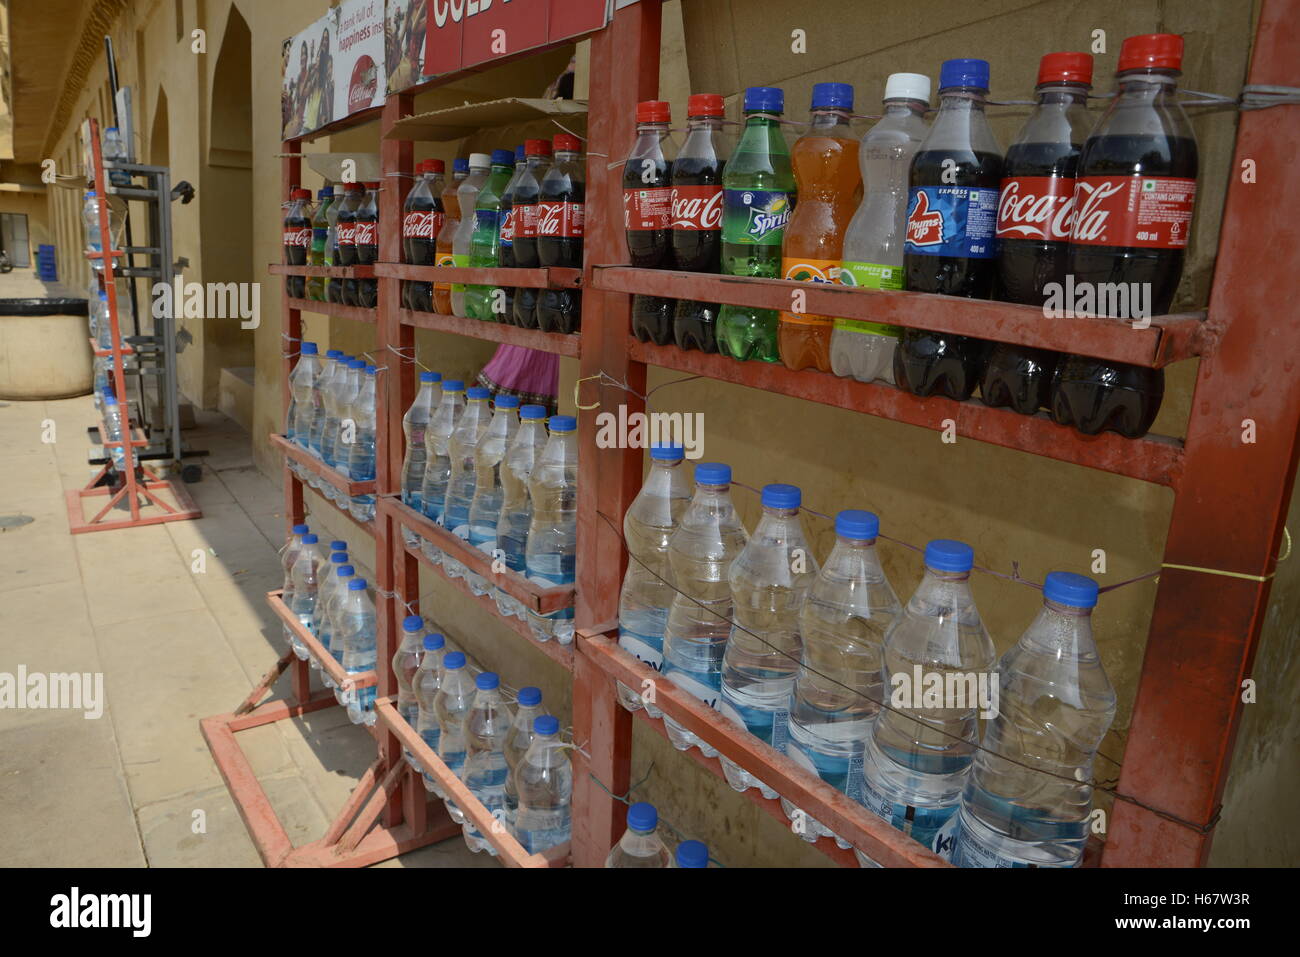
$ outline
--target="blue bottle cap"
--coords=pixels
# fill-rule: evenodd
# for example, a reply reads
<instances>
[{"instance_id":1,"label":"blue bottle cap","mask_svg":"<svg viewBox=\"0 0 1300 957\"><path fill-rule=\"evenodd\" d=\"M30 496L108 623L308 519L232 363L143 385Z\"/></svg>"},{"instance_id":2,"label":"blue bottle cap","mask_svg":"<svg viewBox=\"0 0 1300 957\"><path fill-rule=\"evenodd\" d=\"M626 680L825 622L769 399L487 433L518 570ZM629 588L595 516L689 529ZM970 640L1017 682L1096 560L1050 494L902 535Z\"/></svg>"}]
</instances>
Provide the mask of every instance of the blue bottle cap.
<instances>
[{"instance_id":1,"label":"blue bottle cap","mask_svg":"<svg viewBox=\"0 0 1300 957\"><path fill-rule=\"evenodd\" d=\"M333 194L333 186L325 186L318 190L317 197L318 199L323 198L332 198Z\"/></svg>"},{"instance_id":2,"label":"blue bottle cap","mask_svg":"<svg viewBox=\"0 0 1300 957\"><path fill-rule=\"evenodd\" d=\"M522 707L532 707L540 704L542 697L541 689L531 686L527 686L520 689L517 695L517 703Z\"/></svg>"},{"instance_id":3,"label":"blue bottle cap","mask_svg":"<svg viewBox=\"0 0 1300 957\"><path fill-rule=\"evenodd\" d=\"M514 157L516 163L525 161L526 157L526 153L524 144L520 144L515 147Z\"/></svg>"},{"instance_id":4,"label":"blue bottle cap","mask_svg":"<svg viewBox=\"0 0 1300 957\"><path fill-rule=\"evenodd\" d=\"M481 690L494 690L498 688L500 683L499 676L493 672L482 672L475 679L477 688Z\"/></svg>"},{"instance_id":5,"label":"blue bottle cap","mask_svg":"<svg viewBox=\"0 0 1300 957\"><path fill-rule=\"evenodd\" d=\"M355 573L355 569L353 565L349 564L342 564L336 570L336 577L342 579L352 577Z\"/></svg>"},{"instance_id":6,"label":"blue bottle cap","mask_svg":"<svg viewBox=\"0 0 1300 957\"><path fill-rule=\"evenodd\" d=\"M318 536L315 534L309 533L302 536L302 544L307 545L316 544L318 541Z\"/></svg>"},{"instance_id":7,"label":"blue bottle cap","mask_svg":"<svg viewBox=\"0 0 1300 957\"><path fill-rule=\"evenodd\" d=\"M636 831L645 832L653 831L657 826L657 810L652 804L645 802L636 802L629 807L627 815L627 823L629 828Z\"/></svg>"},{"instance_id":8,"label":"blue bottle cap","mask_svg":"<svg viewBox=\"0 0 1300 957\"><path fill-rule=\"evenodd\" d=\"M464 667L466 663L465 655L461 652L454 651L449 653L445 656L443 664L445 669L450 670L456 670Z\"/></svg>"},{"instance_id":9,"label":"blue bottle cap","mask_svg":"<svg viewBox=\"0 0 1300 957\"><path fill-rule=\"evenodd\" d=\"M460 171L468 173L470 168L468 158L455 158L453 161L453 172Z\"/></svg>"},{"instance_id":10,"label":"blue bottle cap","mask_svg":"<svg viewBox=\"0 0 1300 957\"><path fill-rule=\"evenodd\" d=\"M372 376L376 374L378 368L373 365L366 365L364 370L366 375Z\"/></svg>"},{"instance_id":11,"label":"blue bottle cap","mask_svg":"<svg viewBox=\"0 0 1300 957\"><path fill-rule=\"evenodd\" d=\"M743 108L744 112L762 112L779 114L783 112L784 98L784 93L781 88L771 87L749 87L745 93Z\"/></svg>"},{"instance_id":12,"label":"blue bottle cap","mask_svg":"<svg viewBox=\"0 0 1300 957\"><path fill-rule=\"evenodd\" d=\"M652 460L671 461L681 461L684 457L684 450L681 445L669 443L655 443L650 446L650 453Z\"/></svg>"},{"instance_id":13,"label":"blue bottle cap","mask_svg":"<svg viewBox=\"0 0 1300 957\"><path fill-rule=\"evenodd\" d=\"M929 542L926 548L924 562L927 567L938 571L959 572L969 572L973 566L973 550L971 546L962 542L941 539Z\"/></svg>"},{"instance_id":14,"label":"blue bottle cap","mask_svg":"<svg viewBox=\"0 0 1300 957\"><path fill-rule=\"evenodd\" d=\"M707 868L709 859L707 847L701 842L694 840L687 840L680 843L676 850L676 863L679 868Z\"/></svg>"},{"instance_id":15,"label":"blue bottle cap","mask_svg":"<svg viewBox=\"0 0 1300 957\"><path fill-rule=\"evenodd\" d=\"M327 358L339 359L344 355L342 351L337 349L329 349L326 354Z\"/></svg>"},{"instance_id":16,"label":"blue bottle cap","mask_svg":"<svg viewBox=\"0 0 1300 957\"><path fill-rule=\"evenodd\" d=\"M403 630L407 632L415 632L423 629L423 620L421 616L417 615L411 615L405 617L402 624Z\"/></svg>"},{"instance_id":17,"label":"blue bottle cap","mask_svg":"<svg viewBox=\"0 0 1300 957\"><path fill-rule=\"evenodd\" d=\"M558 720L555 716L547 715L543 715L535 718L533 728L534 732L539 735L548 736L557 734L559 729Z\"/></svg>"},{"instance_id":18,"label":"blue bottle cap","mask_svg":"<svg viewBox=\"0 0 1300 957\"><path fill-rule=\"evenodd\" d=\"M423 643L424 649L434 651L441 649L445 644L445 640L443 635L439 633L431 633L424 636Z\"/></svg>"},{"instance_id":19,"label":"blue bottle cap","mask_svg":"<svg viewBox=\"0 0 1300 957\"><path fill-rule=\"evenodd\" d=\"M427 383L440 382L442 378L442 374L440 372L432 371L421 371L419 374L419 380L423 383Z\"/></svg>"},{"instance_id":20,"label":"blue bottle cap","mask_svg":"<svg viewBox=\"0 0 1300 957\"><path fill-rule=\"evenodd\" d=\"M761 505L767 508L784 509L798 509L801 504L801 490L796 486L778 483L764 485L761 495Z\"/></svg>"},{"instance_id":21,"label":"blue bottle cap","mask_svg":"<svg viewBox=\"0 0 1300 957\"><path fill-rule=\"evenodd\" d=\"M812 94L811 109L837 109L852 110L854 101L854 90L852 84L831 82L815 83Z\"/></svg>"},{"instance_id":22,"label":"blue bottle cap","mask_svg":"<svg viewBox=\"0 0 1300 957\"><path fill-rule=\"evenodd\" d=\"M506 149L493 149L491 156L491 161L493 165L502 165L513 166L515 154L512 150Z\"/></svg>"},{"instance_id":23,"label":"blue bottle cap","mask_svg":"<svg viewBox=\"0 0 1300 957\"><path fill-rule=\"evenodd\" d=\"M465 386L463 380L446 380L443 384L443 392L457 392L464 391Z\"/></svg>"},{"instance_id":24,"label":"blue bottle cap","mask_svg":"<svg viewBox=\"0 0 1300 957\"><path fill-rule=\"evenodd\" d=\"M119 403L115 395L111 393L107 393L103 400L106 405L111 405L115 406Z\"/></svg>"},{"instance_id":25,"label":"blue bottle cap","mask_svg":"<svg viewBox=\"0 0 1300 957\"><path fill-rule=\"evenodd\" d=\"M348 559L348 555L346 551L336 551L331 553L329 561L335 565L345 564Z\"/></svg>"},{"instance_id":26,"label":"blue bottle cap","mask_svg":"<svg viewBox=\"0 0 1300 957\"><path fill-rule=\"evenodd\" d=\"M722 463L698 463L695 468L694 476L696 484L713 486L720 485L730 485L732 477L732 471L730 466Z\"/></svg>"},{"instance_id":27,"label":"blue bottle cap","mask_svg":"<svg viewBox=\"0 0 1300 957\"><path fill-rule=\"evenodd\" d=\"M343 540L331 540L330 546L333 551L346 551L348 547L347 542Z\"/></svg>"},{"instance_id":28,"label":"blue bottle cap","mask_svg":"<svg viewBox=\"0 0 1300 957\"><path fill-rule=\"evenodd\" d=\"M576 421L575 417L566 415L555 415L550 418L548 425L551 433L567 433L575 431L576 427Z\"/></svg>"},{"instance_id":29,"label":"blue bottle cap","mask_svg":"<svg viewBox=\"0 0 1300 957\"><path fill-rule=\"evenodd\" d=\"M349 591L363 591L367 588L367 584L366 580L359 578L354 578L349 582L348 587Z\"/></svg>"},{"instance_id":30,"label":"blue bottle cap","mask_svg":"<svg viewBox=\"0 0 1300 957\"><path fill-rule=\"evenodd\" d=\"M299 535L306 534L309 530L309 526L306 524L295 524L291 530L293 534Z\"/></svg>"},{"instance_id":31,"label":"blue bottle cap","mask_svg":"<svg viewBox=\"0 0 1300 957\"><path fill-rule=\"evenodd\" d=\"M480 386L472 386L467 391L467 398L470 400L487 400L490 396L490 389Z\"/></svg>"},{"instance_id":32,"label":"blue bottle cap","mask_svg":"<svg viewBox=\"0 0 1300 957\"><path fill-rule=\"evenodd\" d=\"M366 363L364 359L360 358L354 358L349 363L349 368L356 370L361 370L366 367Z\"/></svg>"},{"instance_id":33,"label":"blue bottle cap","mask_svg":"<svg viewBox=\"0 0 1300 957\"><path fill-rule=\"evenodd\" d=\"M865 540L877 538L879 531L879 517L871 512L863 510L846 509L839 512L835 520L836 535L855 540Z\"/></svg>"},{"instance_id":34,"label":"blue bottle cap","mask_svg":"<svg viewBox=\"0 0 1300 957\"><path fill-rule=\"evenodd\" d=\"M531 404L520 407L520 417L524 420L536 420L546 418L546 408L540 405Z\"/></svg>"},{"instance_id":35,"label":"blue bottle cap","mask_svg":"<svg viewBox=\"0 0 1300 957\"><path fill-rule=\"evenodd\" d=\"M1047 575L1043 590L1045 599L1061 605L1078 608L1091 608L1096 606L1099 593L1098 582L1085 576L1067 572L1054 571Z\"/></svg>"},{"instance_id":36,"label":"blue bottle cap","mask_svg":"<svg viewBox=\"0 0 1300 957\"><path fill-rule=\"evenodd\" d=\"M940 79L940 91L949 88L971 88L985 91L989 90L990 68L988 60L959 58L944 61L941 68Z\"/></svg>"},{"instance_id":37,"label":"blue bottle cap","mask_svg":"<svg viewBox=\"0 0 1300 957\"><path fill-rule=\"evenodd\" d=\"M314 355L318 354L318 347L316 343L303 341L301 344L301 349L300 351L302 355Z\"/></svg>"},{"instance_id":38,"label":"blue bottle cap","mask_svg":"<svg viewBox=\"0 0 1300 957\"><path fill-rule=\"evenodd\" d=\"M521 403L518 397L511 395L498 395L495 400L494 405L496 409L517 409Z\"/></svg>"}]
</instances>

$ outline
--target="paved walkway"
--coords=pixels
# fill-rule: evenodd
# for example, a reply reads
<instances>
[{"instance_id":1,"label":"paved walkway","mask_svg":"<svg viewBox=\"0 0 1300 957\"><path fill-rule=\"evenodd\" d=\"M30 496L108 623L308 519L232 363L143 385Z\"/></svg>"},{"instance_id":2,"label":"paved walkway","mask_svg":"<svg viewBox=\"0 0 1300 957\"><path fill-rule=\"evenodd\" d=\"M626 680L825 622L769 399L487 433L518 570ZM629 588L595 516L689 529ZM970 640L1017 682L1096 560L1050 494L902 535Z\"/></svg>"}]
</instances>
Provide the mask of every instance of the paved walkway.
<instances>
[{"instance_id":1,"label":"paved walkway","mask_svg":"<svg viewBox=\"0 0 1300 957\"><path fill-rule=\"evenodd\" d=\"M188 487L204 514L199 520L70 536L63 492L89 480L87 428L96 418L90 397L49 402L0 402L0 444L7 456L0 478L0 673L71 672L102 674L105 704L98 720L70 710L0 709L0 860L6 866L260 866L258 857L198 729L199 718L233 709L277 659L283 645L263 595L281 581L277 549L284 539L280 492L252 466L246 434L220 414L200 413L198 428L184 433L192 447L209 449L202 482ZM349 723L342 709L334 708L240 733L238 738L295 846L318 839L374 756L370 735ZM486 854L471 855L459 837L390 862L406 866L497 866ZM33 522L5 529L3 516L29 515ZM191 572L196 548L206 556L206 571ZM41 441L50 421L55 425L55 443ZM275 690L287 694L287 676ZM204 833L193 823L206 818Z\"/></svg>"}]
</instances>

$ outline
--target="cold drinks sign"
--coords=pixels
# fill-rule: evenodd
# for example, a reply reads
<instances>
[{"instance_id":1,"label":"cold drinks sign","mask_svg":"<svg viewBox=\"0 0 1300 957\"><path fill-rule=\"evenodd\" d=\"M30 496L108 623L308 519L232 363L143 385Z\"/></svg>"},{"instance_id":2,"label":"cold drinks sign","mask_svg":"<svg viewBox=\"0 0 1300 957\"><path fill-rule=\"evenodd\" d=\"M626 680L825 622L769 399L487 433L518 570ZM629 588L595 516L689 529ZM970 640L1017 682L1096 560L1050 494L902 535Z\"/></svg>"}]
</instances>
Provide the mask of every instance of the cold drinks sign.
<instances>
[{"instance_id":1,"label":"cold drinks sign","mask_svg":"<svg viewBox=\"0 0 1300 957\"><path fill-rule=\"evenodd\" d=\"M423 73L427 76L451 73L490 61L601 29L607 22L607 0L428 0L427 29Z\"/></svg>"}]
</instances>

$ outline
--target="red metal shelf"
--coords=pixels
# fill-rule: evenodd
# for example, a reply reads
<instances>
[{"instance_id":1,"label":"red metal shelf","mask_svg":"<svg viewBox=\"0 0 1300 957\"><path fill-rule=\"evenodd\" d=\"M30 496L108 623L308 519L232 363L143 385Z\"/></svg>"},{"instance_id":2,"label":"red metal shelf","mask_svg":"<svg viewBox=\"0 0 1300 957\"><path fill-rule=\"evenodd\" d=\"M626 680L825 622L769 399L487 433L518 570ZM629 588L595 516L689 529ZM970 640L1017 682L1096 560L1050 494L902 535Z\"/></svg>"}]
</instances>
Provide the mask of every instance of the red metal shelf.
<instances>
[{"instance_id":1,"label":"red metal shelf","mask_svg":"<svg viewBox=\"0 0 1300 957\"><path fill-rule=\"evenodd\" d=\"M455 267L425 266L394 263L377 263L374 268L377 276L407 280L446 283L491 285L534 288L569 289L582 287L582 271L578 269L550 267L533 268Z\"/></svg>"},{"instance_id":2,"label":"red metal shelf","mask_svg":"<svg viewBox=\"0 0 1300 957\"><path fill-rule=\"evenodd\" d=\"M370 279L376 277L375 265L336 266L294 265L275 263L267 265L268 272L273 275L338 278L339 279Z\"/></svg>"},{"instance_id":3,"label":"red metal shelf","mask_svg":"<svg viewBox=\"0 0 1300 957\"><path fill-rule=\"evenodd\" d=\"M277 589L267 593L267 602L273 611L307 649L311 657L326 674L340 687L349 687L353 689L360 689L377 685L377 674L373 671L351 674L347 672L313 634L302 625L298 618L282 600L283 589Z\"/></svg>"},{"instance_id":4,"label":"red metal shelf","mask_svg":"<svg viewBox=\"0 0 1300 957\"><path fill-rule=\"evenodd\" d=\"M353 481L347 478L321 460L282 435L272 433L269 438L273 446L279 449L289 458L307 470L321 478L336 489L350 497L375 494L377 486L376 480L360 481Z\"/></svg>"},{"instance_id":5,"label":"red metal shelf","mask_svg":"<svg viewBox=\"0 0 1300 957\"><path fill-rule=\"evenodd\" d=\"M377 309L304 299L286 297L289 308L321 315L367 323L376 323L379 317Z\"/></svg>"},{"instance_id":6,"label":"red metal shelf","mask_svg":"<svg viewBox=\"0 0 1300 957\"><path fill-rule=\"evenodd\" d=\"M110 357L116 354L113 348L105 349L100 348L97 341L93 336L88 338L92 352L95 357ZM134 350L128 343L122 342L117 348L116 353L125 356L129 356L134 355Z\"/></svg>"},{"instance_id":7,"label":"red metal shelf","mask_svg":"<svg viewBox=\"0 0 1300 957\"><path fill-rule=\"evenodd\" d=\"M539 330L522 328L510 324L402 309L399 312L399 321L405 325L442 332L446 332L484 340L510 344L566 356L577 357L581 354L581 334L546 333Z\"/></svg>"}]
</instances>

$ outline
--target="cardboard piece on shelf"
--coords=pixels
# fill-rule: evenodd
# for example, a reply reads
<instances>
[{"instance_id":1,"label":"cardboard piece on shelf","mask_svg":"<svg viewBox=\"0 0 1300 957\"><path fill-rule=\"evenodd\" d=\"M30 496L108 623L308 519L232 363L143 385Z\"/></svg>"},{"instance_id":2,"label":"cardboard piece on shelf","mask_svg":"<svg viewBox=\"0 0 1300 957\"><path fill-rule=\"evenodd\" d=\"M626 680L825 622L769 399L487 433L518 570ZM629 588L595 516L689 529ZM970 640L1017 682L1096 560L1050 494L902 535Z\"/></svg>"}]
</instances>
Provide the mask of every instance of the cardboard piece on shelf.
<instances>
[{"instance_id":1,"label":"cardboard piece on shelf","mask_svg":"<svg viewBox=\"0 0 1300 957\"><path fill-rule=\"evenodd\" d=\"M508 97L501 99L471 103L407 117L396 122L384 136L388 139L406 139L430 142L453 140L468 136L480 129L508 126L552 117L569 126L575 123L585 127L588 101L533 98Z\"/></svg>"},{"instance_id":2,"label":"cardboard piece on shelf","mask_svg":"<svg viewBox=\"0 0 1300 957\"><path fill-rule=\"evenodd\" d=\"M353 182L379 181L382 177L379 153L347 152L318 152L291 154L277 154L281 158L296 156L301 157L312 170L330 183L343 183L343 163L349 160L355 163Z\"/></svg>"}]
</instances>

